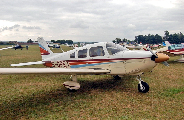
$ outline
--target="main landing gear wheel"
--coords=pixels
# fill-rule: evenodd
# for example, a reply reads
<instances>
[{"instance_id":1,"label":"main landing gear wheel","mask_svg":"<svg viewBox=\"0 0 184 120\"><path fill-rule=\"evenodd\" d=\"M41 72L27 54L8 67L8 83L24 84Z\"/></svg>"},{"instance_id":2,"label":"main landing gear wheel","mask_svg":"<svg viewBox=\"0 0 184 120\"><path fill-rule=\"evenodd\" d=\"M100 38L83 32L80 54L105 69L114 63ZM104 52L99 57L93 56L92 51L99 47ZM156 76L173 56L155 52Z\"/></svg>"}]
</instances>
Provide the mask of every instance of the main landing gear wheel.
<instances>
[{"instance_id":1,"label":"main landing gear wheel","mask_svg":"<svg viewBox=\"0 0 184 120\"><path fill-rule=\"evenodd\" d=\"M140 74L137 78L137 79L139 82L138 87L138 91L143 93L147 93L149 90L149 85L141 79Z\"/></svg>"},{"instance_id":2,"label":"main landing gear wheel","mask_svg":"<svg viewBox=\"0 0 184 120\"><path fill-rule=\"evenodd\" d=\"M115 80L121 80L121 77L117 75L113 76Z\"/></svg>"},{"instance_id":3,"label":"main landing gear wheel","mask_svg":"<svg viewBox=\"0 0 184 120\"><path fill-rule=\"evenodd\" d=\"M80 84L74 81L67 81L63 83L64 87L65 87L71 92L77 91L80 87Z\"/></svg>"},{"instance_id":4,"label":"main landing gear wheel","mask_svg":"<svg viewBox=\"0 0 184 120\"><path fill-rule=\"evenodd\" d=\"M67 81L63 83L64 87L66 87L70 92L74 92L78 90L80 87L80 85L77 81L77 76L78 75L74 74L71 76L72 80L73 81Z\"/></svg>"},{"instance_id":5,"label":"main landing gear wheel","mask_svg":"<svg viewBox=\"0 0 184 120\"><path fill-rule=\"evenodd\" d=\"M140 81L142 82L138 84L138 88L139 92L145 93L149 91L149 86L146 82Z\"/></svg>"}]
</instances>

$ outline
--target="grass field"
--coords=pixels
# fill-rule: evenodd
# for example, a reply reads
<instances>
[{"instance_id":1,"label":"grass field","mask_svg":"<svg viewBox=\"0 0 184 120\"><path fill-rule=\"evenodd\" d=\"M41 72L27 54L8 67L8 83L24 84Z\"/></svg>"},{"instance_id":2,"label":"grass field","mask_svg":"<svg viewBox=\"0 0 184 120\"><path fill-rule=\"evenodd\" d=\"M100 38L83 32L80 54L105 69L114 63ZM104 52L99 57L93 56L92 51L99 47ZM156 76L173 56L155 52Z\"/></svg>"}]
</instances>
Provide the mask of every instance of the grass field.
<instances>
[{"instance_id":1,"label":"grass field","mask_svg":"<svg viewBox=\"0 0 184 120\"><path fill-rule=\"evenodd\" d=\"M65 81L70 79L70 76L66 75L44 75L40 74L20 75L0 75L0 119L50 119L105 119L123 119L127 120L136 119L168 119L179 120L184 119L184 63L178 63L173 61L180 57L176 56L172 56L168 62L170 64L169 68L159 63L153 70L153 72L142 75L142 79L148 83L150 87L150 91L145 94L139 93L137 89L137 82L134 76L126 76L121 79L123 80L114 80L110 75L99 75L95 76L89 75L79 75L78 80L81 85L81 89L76 92L70 92L65 89L62 84ZM10 67L10 64L15 63L35 61L41 61L41 58L38 46L35 45L29 46L29 50L12 50L12 49L0 51L0 67ZM28 67L45 67L42 65L36 65L34 66L25 66ZM53 49L54 52L61 52L61 49ZM69 48L63 48L65 52ZM0 46L1 48L5 46Z\"/></svg>"}]
</instances>

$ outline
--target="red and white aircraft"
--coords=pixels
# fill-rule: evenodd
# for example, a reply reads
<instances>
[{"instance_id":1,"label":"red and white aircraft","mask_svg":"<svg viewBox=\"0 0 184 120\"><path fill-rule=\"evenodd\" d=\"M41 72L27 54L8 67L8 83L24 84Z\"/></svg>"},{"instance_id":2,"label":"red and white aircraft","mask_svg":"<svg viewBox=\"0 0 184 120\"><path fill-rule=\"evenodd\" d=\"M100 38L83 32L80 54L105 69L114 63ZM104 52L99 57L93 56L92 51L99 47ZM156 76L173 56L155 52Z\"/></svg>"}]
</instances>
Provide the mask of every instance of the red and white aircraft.
<instances>
[{"instance_id":1,"label":"red and white aircraft","mask_svg":"<svg viewBox=\"0 0 184 120\"><path fill-rule=\"evenodd\" d=\"M156 53L148 49L149 51L133 50L133 51L114 43L102 42L84 46L85 47L81 47L62 53L53 53L49 48L46 42L42 38L38 38L39 45L42 58L42 61L25 63L15 64L10 65L13 66L19 66L37 64L42 64L50 68L0 68L0 74L22 74L35 73L33 74L39 73L48 74L46 73L55 74L68 74L72 75L72 81L67 81L62 84L70 90L76 90L80 88L80 84L77 81L77 75L86 74L92 74L96 75L103 74L115 75L117 79L118 77L117 75L121 76L126 75L137 75L137 79L139 82L138 88L139 92L145 93L149 91L149 85L141 79L140 75L145 72L150 71L155 67L157 63L164 62L168 60L170 57L162 53Z\"/></svg>"},{"instance_id":2,"label":"red and white aircraft","mask_svg":"<svg viewBox=\"0 0 184 120\"><path fill-rule=\"evenodd\" d=\"M166 47L159 49L155 50L158 52L168 52L165 54L170 53L175 55L179 55L182 57L179 59L175 61L181 62L184 62L184 57L183 59L184 51L184 44L183 43L181 44L171 44L167 41L165 41Z\"/></svg>"}]
</instances>

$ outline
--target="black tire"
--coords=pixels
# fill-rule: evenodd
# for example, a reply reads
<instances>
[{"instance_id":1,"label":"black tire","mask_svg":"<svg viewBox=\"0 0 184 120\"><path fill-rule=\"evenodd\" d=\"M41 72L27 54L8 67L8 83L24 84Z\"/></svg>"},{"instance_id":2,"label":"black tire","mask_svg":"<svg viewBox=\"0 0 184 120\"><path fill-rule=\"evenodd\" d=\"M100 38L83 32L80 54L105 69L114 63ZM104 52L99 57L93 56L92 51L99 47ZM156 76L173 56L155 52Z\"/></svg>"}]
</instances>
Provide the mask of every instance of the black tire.
<instances>
[{"instance_id":1,"label":"black tire","mask_svg":"<svg viewBox=\"0 0 184 120\"><path fill-rule=\"evenodd\" d=\"M114 80L122 80L120 79L122 78L117 75L113 76L114 78Z\"/></svg>"},{"instance_id":2,"label":"black tire","mask_svg":"<svg viewBox=\"0 0 184 120\"><path fill-rule=\"evenodd\" d=\"M141 83L143 87L143 89L140 88L140 84L138 84L138 91L143 93L147 93L149 90L149 85L145 82L141 81Z\"/></svg>"},{"instance_id":3,"label":"black tire","mask_svg":"<svg viewBox=\"0 0 184 120\"><path fill-rule=\"evenodd\" d=\"M68 91L71 92L77 92L77 90L75 89L69 89L68 87Z\"/></svg>"}]
</instances>

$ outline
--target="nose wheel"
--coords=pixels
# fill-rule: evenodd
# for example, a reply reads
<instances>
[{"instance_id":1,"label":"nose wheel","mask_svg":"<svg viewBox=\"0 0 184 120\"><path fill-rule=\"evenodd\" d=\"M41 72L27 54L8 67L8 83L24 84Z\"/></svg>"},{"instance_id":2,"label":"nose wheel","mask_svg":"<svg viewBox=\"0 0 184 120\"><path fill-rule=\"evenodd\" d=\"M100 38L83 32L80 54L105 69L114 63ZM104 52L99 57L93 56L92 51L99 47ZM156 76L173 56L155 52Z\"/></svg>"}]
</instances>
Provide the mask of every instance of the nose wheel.
<instances>
[{"instance_id":1,"label":"nose wheel","mask_svg":"<svg viewBox=\"0 0 184 120\"><path fill-rule=\"evenodd\" d=\"M138 75L136 79L139 81L138 87L138 91L144 93L148 92L149 90L149 85L141 79L140 74L139 77Z\"/></svg>"}]
</instances>

